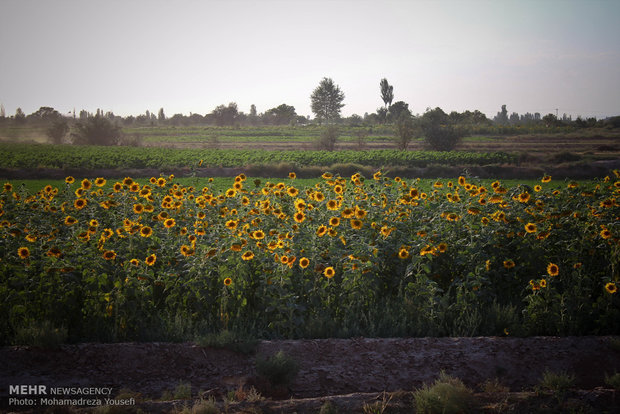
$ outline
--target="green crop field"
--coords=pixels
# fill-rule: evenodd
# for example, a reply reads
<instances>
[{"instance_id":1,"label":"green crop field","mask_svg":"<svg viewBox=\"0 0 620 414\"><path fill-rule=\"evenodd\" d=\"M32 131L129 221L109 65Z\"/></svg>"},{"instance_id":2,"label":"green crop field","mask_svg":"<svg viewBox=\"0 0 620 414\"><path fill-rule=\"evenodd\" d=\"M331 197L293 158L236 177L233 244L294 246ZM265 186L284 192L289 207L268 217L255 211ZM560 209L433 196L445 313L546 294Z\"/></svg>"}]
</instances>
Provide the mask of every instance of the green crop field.
<instances>
[{"instance_id":1,"label":"green crop field","mask_svg":"<svg viewBox=\"0 0 620 414\"><path fill-rule=\"evenodd\" d=\"M85 146L33 144L13 144L1 143L0 148L0 168L34 168L38 167L61 168L83 168L87 169L106 168L137 168L208 167L239 167L258 164L267 164L288 163L298 166L328 166L339 163L355 163L374 167L395 166L422 167L432 164L457 165L472 165L497 164L511 161L515 158L505 153L416 151L380 150L356 151L274 151L260 150L178 149L151 147Z\"/></svg>"}]
</instances>

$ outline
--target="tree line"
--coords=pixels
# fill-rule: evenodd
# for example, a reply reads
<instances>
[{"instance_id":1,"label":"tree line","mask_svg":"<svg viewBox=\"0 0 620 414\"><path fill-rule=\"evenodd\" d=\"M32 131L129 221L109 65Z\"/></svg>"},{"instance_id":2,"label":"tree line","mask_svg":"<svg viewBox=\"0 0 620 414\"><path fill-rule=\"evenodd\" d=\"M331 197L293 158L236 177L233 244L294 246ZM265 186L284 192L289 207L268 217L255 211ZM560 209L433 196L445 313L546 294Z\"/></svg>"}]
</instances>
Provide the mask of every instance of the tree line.
<instances>
[{"instance_id":1,"label":"tree line","mask_svg":"<svg viewBox=\"0 0 620 414\"><path fill-rule=\"evenodd\" d=\"M362 116L355 114L348 117L341 117L345 94L331 78L324 77L311 93L310 98L314 119L297 114L295 107L284 103L259 114L255 105L251 105L249 113L241 112L235 102L219 105L211 112L204 115L191 113L187 115L178 114L168 117L161 107L156 115L148 110L142 115L122 117L99 109L94 114L83 110L62 115L52 107L43 107L28 116L18 107L14 116L6 117L4 107L0 104L0 125L10 123L18 125L29 124L47 126L46 132L52 143L63 143L69 133L71 142L78 144L114 145L131 144L121 133L121 127L142 126L174 126L210 125L227 127L318 124L326 127L320 141L323 148L332 150L338 135L337 125L352 127L372 127L376 125L390 125L393 129L398 147L404 150L414 136L423 136L431 148L439 150L450 150L456 145L461 137L470 134L506 134L522 132L521 127L540 128L535 132L542 132L546 129L563 127L582 128L607 126L620 127L620 116L603 120L579 117L575 120L565 114L561 119L552 113L541 117L540 113L519 115L516 111L509 115L505 104L492 120L479 110L447 113L440 108L427 108L423 114L414 115L409 108L409 104L401 100L394 102L394 88L385 77L379 81L379 95L384 104L371 113L366 113Z\"/></svg>"}]
</instances>

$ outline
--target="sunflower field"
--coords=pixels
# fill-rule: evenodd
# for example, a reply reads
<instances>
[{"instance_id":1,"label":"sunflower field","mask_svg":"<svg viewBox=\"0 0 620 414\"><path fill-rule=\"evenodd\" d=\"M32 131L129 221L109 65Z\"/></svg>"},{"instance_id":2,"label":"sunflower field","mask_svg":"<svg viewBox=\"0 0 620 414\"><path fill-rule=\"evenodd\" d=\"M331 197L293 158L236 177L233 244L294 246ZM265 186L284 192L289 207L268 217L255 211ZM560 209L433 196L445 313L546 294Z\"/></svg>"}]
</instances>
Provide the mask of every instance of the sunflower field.
<instances>
[{"instance_id":1,"label":"sunflower field","mask_svg":"<svg viewBox=\"0 0 620 414\"><path fill-rule=\"evenodd\" d=\"M177 184L173 176L151 177L149 184L141 184L129 177L112 183L101 177L79 180L68 176L60 189L49 185L34 194L5 182L0 199L0 337L5 345L12 343L21 330L43 322L68 331L68 341L183 340L228 330L265 338L380 336L557 335L620 334L620 221L620 172L588 184L556 182L546 175L536 186L518 185L508 189L497 181L487 186L466 177L436 182L424 191L419 180L387 178L379 171L371 177L340 177L325 172L315 186L297 186L294 172L284 182L263 182L238 175L224 191Z\"/></svg>"}]
</instances>

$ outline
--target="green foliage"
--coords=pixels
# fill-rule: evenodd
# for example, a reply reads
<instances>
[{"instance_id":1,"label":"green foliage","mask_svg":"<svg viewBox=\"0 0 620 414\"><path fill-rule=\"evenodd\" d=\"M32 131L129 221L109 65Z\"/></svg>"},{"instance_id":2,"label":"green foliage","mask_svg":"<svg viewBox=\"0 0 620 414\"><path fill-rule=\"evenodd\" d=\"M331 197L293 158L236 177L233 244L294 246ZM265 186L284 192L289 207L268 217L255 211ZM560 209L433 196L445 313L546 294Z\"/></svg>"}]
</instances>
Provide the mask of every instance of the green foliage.
<instances>
[{"instance_id":1,"label":"green foliage","mask_svg":"<svg viewBox=\"0 0 620 414\"><path fill-rule=\"evenodd\" d=\"M420 118L419 123L427 143L433 150L444 151L451 151L457 144L461 137L460 132L454 127L453 123L448 116L440 108L436 108L433 110L429 110Z\"/></svg>"},{"instance_id":2,"label":"green foliage","mask_svg":"<svg viewBox=\"0 0 620 414\"><path fill-rule=\"evenodd\" d=\"M320 150L333 151L337 140L339 135L339 131L337 127L332 125L328 125L321 134L321 135L317 144Z\"/></svg>"},{"instance_id":3,"label":"green foliage","mask_svg":"<svg viewBox=\"0 0 620 414\"><path fill-rule=\"evenodd\" d=\"M413 138L415 133L415 126L413 120L410 115L406 114L402 114L398 119L395 126L396 138L396 142L398 149L403 150L407 150L410 142Z\"/></svg>"},{"instance_id":4,"label":"green foliage","mask_svg":"<svg viewBox=\"0 0 620 414\"><path fill-rule=\"evenodd\" d=\"M543 389L551 391L555 395L558 400L563 400L567 392L575 383L575 376L564 372L556 372L546 369L540 381L539 386Z\"/></svg>"},{"instance_id":5,"label":"green foliage","mask_svg":"<svg viewBox=\"0 0 620 414\"><path fill-rule=\"evenodd\" d=\"M319 122L328 124L335 121L340 115L340 111L343 106L344 94L331 78L323 78L318 86L314 90L311 95L311 108Z\"/></svg>"},{"instance_id":6,"label":"green foliage","mask_svg":"<svg viewBox=\"0 0 620 414\"><path fill-rule=\"evenodd\" d=\"M290 106L285 104L282 104L277 107L269 109L262 115L262 119L266 124L273 125L287 125L295 122L297 118L297 114L295 110L294 106Z\"/></svg>"},{"instance_id":7,"label":"green foliage","mask_svg":"<svg viewBox=\"0 0 620 414\"><path fill-rule=\"evenodd\" d=\"M53 323L48 320L44 320L40 322L32 322L26 326L17 329L14 341L16 345L26 345L44 348L48 348L53 349L58 347L67 341L68 332L67 328L54 326Z\"/></svg>"},{"instance_id":8,"label":"green foliage","mask_svg":"<svg viewBox=\"0 0 620 414\"><path fill-rule=\"evenodd\" d=\"M382 78L380 82L380 87L381 97L385 105L385 108L388 108L391 104L394 97L393 90L393 86L389 84L386 78Z\"/></svg>"},{"instance_id":9,"label":"green foliage","mask_svg":"<svg viewBox=\"0 0 620 414\"><path fill-rule=\"evenodd\" d=\"M422 388L414 392L414 397L416 413L425 414L452 414L472 412L474 403L473 392L464 385L460 379L452 377L442 371L433 385L426 385Z\"/></svg>"},{"instance_id":10,"label":"green foliage","mask_svg":"<svg viewBox=\"0 0 620 414\"><path fill-rule=\"evenodd\" d=\"M203 160L202 167L242 167L250 165L271 165L281 163L287 163L292 166L314 166L327 167L339 163L354 163L377 168L388 166L424 167L437 164L458 166L509 163L514 157L505 153L414 151L382 150L352 151L284 151L276 152L264 150L232 150L214 149L192 150L149 147L138 148L130 147L117 147L25 144L14 144L0 143L0 165L4 168L30 168L34 166L53 168L84 168L89 169L110 168L156 168L160 169L185 168L189 165L198 166L199 161Z\"/></svg>"},{"instance_id":11,"label":"green foliage","mask_svg":"<svg viewBox=\"0 0 620 414\"><path fill-rule=\"evenodd\" d=\"M321 405L319 412L319 414L339 414L339 412L335 405L330 401L328 400Z\"/></svg>"},{"instance_id":12,"label":"green foliage","mask_svg":"<svg viewBox=\"0 0 620 414\"><path fill-rule=\"evenodd\" d=\"M227 330L223 330L218 333L213 333L202 336L198 338L197 343L201 346L206 347L221 348L228 349L245 354L250 354L255 352L257 348L258 342L256 338L246 334L243 334Z\"/></svg>"},{"instance_id":13,"label":"green foliage","mask_svg":"<svg viewBox=\"0 0 620 414\"><path fill-rule=\"evenodd\" d=\"M233 126L238 119L239 115L237 104L234 102L232 102L227 105L229 106L221 105L217 106L210 115L215 122L219 126Z\"/></svg>"},{"instance_id":14,"label":"green foliage","mask_svg":"<svg viewBox=\"0 0 620 414\"><path fill-rule=\"evenodd\" d=\"M279 351L272 356L267 358L260 356L256 358L256 367L258 374L268 379L271 384L276 386L281 385L288 385L298 373L299 369L298 363L291 357L282 351Z\"/></svg>"},{"instance_id":15,"label":"green foliage","mask_svg":"<svg viewBox=\"0 0 620 414\"><path fill-rule=\"evenodd\" d=\"M616 390L620 390L620 373L616 373L612 375L605 375L605 383L610 386Z\"/></svg>"},{"instance_id":16,"label":"green foliage","mask_svg":"<svg viewBox=\"0 0 620 414\"><path fill-rule=\"evenodd\" d=\"M177 412L180 414L220 414L221 412L214 398L210 397L209 399L201 399L195 402L192 407L185 407L180 411Z\"/></svg>"},{"instance_id":17,"label":"green foliage","mask_svg":"<svg viewBox=\"0 0 620 414\"><path fill-rule=\"evenodd\" d=\"M402 101L398 101L391 105L388 109L387 117L389 121L398 123L397 122L401 121L401 118L412 117L412 115L408 107L408 104Z\"/></svg>"},{"instance_id":18,"label":"green foliage","mask_svg":"<svg viewBox=\"0 0 620 414\"><path fill-rule=\"evenodd\" d=\"M104 146L117 145L121 138L121 128L115 125L107 118L98 114L95 116L89 116L86 120L75 123L75 132L72 133L73 143L81 145L99 145Z\"/></svg>"},{"instance_id":19,"label":"green foliage","mask_svg":"<svg viewBox=\"0 0 620 414\"><path fill-rule=\"evenodd\" d=\"M180 382L175 388L172 394L174 399L181 400L188 400L192 398L191 384L189 383Z\"/></svg>"},{"instance_id":20,"label":"green foliage","mask_svg":"<svg viewBox=\"0 0 620 414\"><path fill-rule=\"evenodd\" d=\"M49 327L67 327L67 341L189 340L211 332L201 340L202 345L232 347L242 351L257 338L434 336L457 335L612 335L620 333L618 283L618 207L614 202L619 184L610 179L582 183L528 182L526 186L465 179L425 181L386 177L380 172L365 177L358 173L345 177L328 174L311 181L293 179L252 181L247 176L213 181L162 177L136 182L132 178L95 184L91 181L46 186L33 192L7 182L0 191L0 327L3 345L14 343L31 321L49 321ZM550 263L560 269L549 274Z\"/></svg>"},{"instance_id":21,"label":"green foliage","mask_svg":"<svg viewBox=\"0 0 620 414\"><path fill-rule=\"evenodd\" d=\"M52 144L62 144L64 138L69 131L69 127L67 122L65 118L60 118L53 121L52 125L45 131Z\"/></svg>"},{"instance_id":22,"label":"green foliage","mask_svg":"<svg viewBox=\"0 0 620 414\"><path fill-rule=\"evenodd\" d=\"M387 396L388 394L384 391L382 394L382 399L371 404L365 403L362 408L364 414L384 414L389 405L389 404L393 397L393 395Z\"/></svg>"}]
</instances>

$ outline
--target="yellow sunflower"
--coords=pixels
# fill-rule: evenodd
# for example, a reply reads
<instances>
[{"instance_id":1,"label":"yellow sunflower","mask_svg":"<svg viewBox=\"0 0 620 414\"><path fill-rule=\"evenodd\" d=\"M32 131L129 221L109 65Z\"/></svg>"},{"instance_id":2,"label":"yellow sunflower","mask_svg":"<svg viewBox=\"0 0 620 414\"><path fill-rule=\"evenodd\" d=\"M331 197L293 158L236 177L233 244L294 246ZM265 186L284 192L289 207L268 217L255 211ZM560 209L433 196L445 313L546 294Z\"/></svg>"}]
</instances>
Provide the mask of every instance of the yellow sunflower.
<instances>
[{"instance_id":1,"label":"yellow sunflower","mask_svg":"<svg viewBox=\"0 0 620 414\"><path fill-rule=\"evenodd\" d=\"M145 262L148 266L153 266L155 263L157 258L155 254L151 254L150 256L146 257Z\"/></svg>"},{"instance_id":2,"label":"yellow sunflower","mask_svg":"<svg viewBox=\"0 0 620 414\"><path fill-rule=\"evenodd\" d=\"M175 227L176 223L175 219L171 218L169 218L164 221L164 226L167 228Z\"/></svg>"},{"instance_id":3,"label":"yellow sunflower","mask_svg":"<svg viewBox=\"0 0 620 414\"><path fill-rule=\"evenodd\" d=\"M515 262L512 260L511 259L503 261L503 265L506 269L510 269L515 267Z\"/></svg>"},{"instance_id":4,"label":"yellow sunflower","mask_svg":"<svg viewBox=\"0 0 620 414\"><path fill-rule=\"evenodd\" d=\"M356 230L358 230L362 228L363 227L363 223L361 220L355 219L351 219L353 220L350 220L351 227Z\"/></svg>"},{"instance_id":5,"label":"yellow sunflower","mask_svg":"<svg viewBox=\"0 0 620 414\"><path fill-rule=\"evenodd\" d=\"M187 257L191 256L196 252L191 247L186 245L182 245L180 249L181 252L183 256Z\"/></svg>"},{"instance_id":6,"label":"yellow sunflower","mask_svg":"<svg viewBox=\"0 0 620 414\"><path fill-rule=\"evenodd\" d=\"M325 268L324 273L323 271L324 276L328 278L329 279L333 278L335 274L335 272L334 268L330 266L330 267Z\"/></svg>"},{"instance_id":7,"label":"yellow sunflower","mask_svg":"<svg viewBox=\"0 0 620 414\"><path fill-rule=\"evenodd\" d=\"M327 232L328 229L327 228L325 225L322 225L318 227L316 231L316 235L319 237L323 237Z\"/></svg>"},{"instance_id":8,"label":"yellow sunflower","mask_svg":"<svg viewBox=\"0 0 620 414\"><path fill-rule=\"evenodd\" d=\"M409 256L409 252L407 248L403 247L402 246L398 253L398 257L401 259L407 259Z\"/></svg>"},{"instance_id":9,"label":"yellow sunflower","mask_svg":"<svg viewBox=\"0 0 620 414\"><path fill-rule=\"evenodd\" d=\"M549 263L546 270L547 270L547 273L551 276L557 276L559 273L559 268L556 264L552 263Z\"/></svg>"},{"instance_id":10,"label":"yellow sunflower","mask_svg":"<svg viewBox=\"0 0 620 414\"><path fill-rule=\"evenodd\" d=\"M80 210L86 206L87 204L87 200L83 198L77 198L74 203L74 207L78 210Z\"/></svg>"},{"instance_id":11,"label":"yellow sunflower","mask_svg":"<svg viewBox=\"0 0 620 414\"><path fill-rule=\"evenodd\" d=\"M30 252L28 248L26 247L20 247L18 250L18 255L20 258L21 259L25 259L29 257L30 256Z\"/></svg>"},{"instance_id":12,"label":"yellow sunflower","mask_svg":"<svg viewBox=\"0 0 620 414\"><path fill-rule=\"evenodd\" d=\"M140 230L140 236L147 238L152 236L152 228L148 226L143 226Z\"/></svg>"},{"instance_id":13,"label":"yellow sunflower","mask_svg":"<svg viewBox=\"0 0 620 414\"><path fill-rule=\"evenodd\" d=\"M527 203L530 199L530 194L526 192L524 193L519 194L518 198L518 202L519 201L523 203Z\"/></svg>"},{"instance_id":14,"label":"yellow sunflower","mask_svg":"<svg viewBox=\"0 0 620 414\"><path fill-rule=\"evenodd\" d=\"M340 222L340 219L337 217L332 217L331 219L330 217L329 224L330 226L335 227L339 226Z\"/></svg>"}]
</instances>

